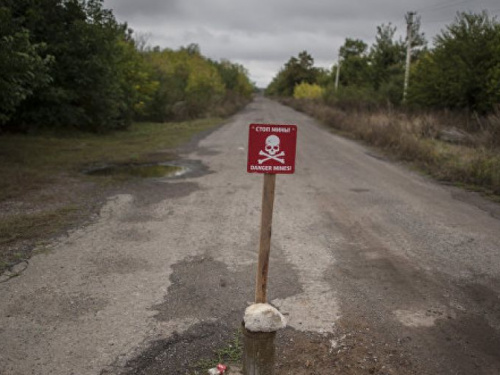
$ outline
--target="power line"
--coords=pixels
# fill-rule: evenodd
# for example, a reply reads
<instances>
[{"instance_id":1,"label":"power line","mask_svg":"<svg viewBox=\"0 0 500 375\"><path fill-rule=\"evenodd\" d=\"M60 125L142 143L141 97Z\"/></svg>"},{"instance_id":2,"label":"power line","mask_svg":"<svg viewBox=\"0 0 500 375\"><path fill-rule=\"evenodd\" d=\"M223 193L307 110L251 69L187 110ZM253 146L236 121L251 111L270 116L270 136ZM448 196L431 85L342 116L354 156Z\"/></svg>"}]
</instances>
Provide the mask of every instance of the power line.
<instances>
[{"instance_id":1,"label":"power line","mask_svg":"<svg viewBox=\"0 0 500 375\"><path fill-rule=\"evenodd\" d=\"M455 17L451 18L449 17L445 19L437 19L439 20L433 19L435 20L424 19L420 22L423 24L438 23L444 23L453 22L455 19ZM491 15L496 12L500 12L500 8L496 9L492 9L494 10L487 9L484 9L485 11Z\"/></svg>"},{"instance_id":2,"label":"power line","mask_svg":"<svg viewBox=\"0 0 500 375\"><path fill-rule=\"evenodd\" d=\"M435 20L429 20L421 23L424 24L441 23L447 23L455 21L453 20L455 19L451 19L447 18L449 19Z\"/></svg>"},{"instance_id":3,"label":"power line","mask_svg":"<svg viewBox=\"0 0 500 375\"><path fill-rule=\"evenodd\" d=\"M477 0L461 0L463 1L455 2L448 2L437 4L429 7L425 7L415 10L418 12L423 12L439 10L447 8L465 4L470 2L474 2Z\"/></svg>"}]
</instances>

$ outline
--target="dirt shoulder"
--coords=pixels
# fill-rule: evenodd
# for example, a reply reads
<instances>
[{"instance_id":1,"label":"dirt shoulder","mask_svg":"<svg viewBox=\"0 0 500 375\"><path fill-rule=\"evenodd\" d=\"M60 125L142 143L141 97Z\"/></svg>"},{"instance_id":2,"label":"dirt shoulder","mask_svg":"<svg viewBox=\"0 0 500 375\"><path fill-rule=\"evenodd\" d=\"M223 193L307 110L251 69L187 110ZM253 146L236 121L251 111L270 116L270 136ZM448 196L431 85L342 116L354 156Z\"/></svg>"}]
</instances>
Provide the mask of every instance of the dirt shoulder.
<instances>
[{"instance_id":1,"label":"dirt shoulder","mask_svg":"<svg viewBox=\"0 0 500 375\"><path fill-rule=\"evenodd\" d=\"M104 135L95 135L78 133L60 136L47 134L35 135L1 135L0 140L0 170L3 176L0 188L0 270L1 280L6 280L17 275L25 269L32 255L48 251L46 246L51 240L85 224L95 218L107 197L123 190L134 189L144 181L140 176L123 173L112 174L95 177L84 172L109 166L121 167L175 163L179 151L184 152L193 149L199 141L225 122L221 119L209 119L183 123L163 124L137 123L128 131Z\"/></svg>"}]
</instances>

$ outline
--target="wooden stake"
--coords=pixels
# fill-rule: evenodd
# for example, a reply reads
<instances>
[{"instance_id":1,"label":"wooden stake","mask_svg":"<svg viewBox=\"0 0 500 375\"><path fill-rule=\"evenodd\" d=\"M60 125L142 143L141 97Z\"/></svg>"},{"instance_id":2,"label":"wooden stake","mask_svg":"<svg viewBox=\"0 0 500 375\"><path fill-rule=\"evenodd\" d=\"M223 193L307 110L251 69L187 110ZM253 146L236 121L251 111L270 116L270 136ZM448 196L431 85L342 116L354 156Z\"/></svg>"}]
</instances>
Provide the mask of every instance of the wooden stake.
<instances>
[{"instance_id":1,"label":"wooden stake","mask_svg":"<svg viewBox=\"0 0 500 375\"><path fill-rule=\"evenodd\" d=\"M271 238L272 226L272 219L274 199L275 189L275 184L276 174L264 174L261 221L260 242L256 280L255 303L267 303L267 284Z\"/></svg>"}]
</instances>

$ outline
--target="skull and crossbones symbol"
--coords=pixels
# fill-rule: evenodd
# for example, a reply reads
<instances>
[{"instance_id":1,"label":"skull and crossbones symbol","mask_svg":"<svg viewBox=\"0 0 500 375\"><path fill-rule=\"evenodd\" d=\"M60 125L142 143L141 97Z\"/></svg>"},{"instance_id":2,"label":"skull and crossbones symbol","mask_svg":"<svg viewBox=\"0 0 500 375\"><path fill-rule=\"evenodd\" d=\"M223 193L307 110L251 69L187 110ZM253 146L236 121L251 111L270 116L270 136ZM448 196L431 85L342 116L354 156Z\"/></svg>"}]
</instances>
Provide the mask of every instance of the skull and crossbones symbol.
<instances>
[{"instance_id":1,"label":"skull and crossbones symbol","mask_svg":"<svg viewBox=\"0 0 500 375\"><path fill-rule=\"evenodd\" d=\"M284 164L285 162L284 158L279 158L285 156L285 151L278 152L280 151L280 140L278 136L274 135L271 135L266 138L265 144L265 148L259 152L259 155L266 157L263 159L259 159L257 163L261 164L269 160L274 160Z\"/></svg>"}]
</instances>

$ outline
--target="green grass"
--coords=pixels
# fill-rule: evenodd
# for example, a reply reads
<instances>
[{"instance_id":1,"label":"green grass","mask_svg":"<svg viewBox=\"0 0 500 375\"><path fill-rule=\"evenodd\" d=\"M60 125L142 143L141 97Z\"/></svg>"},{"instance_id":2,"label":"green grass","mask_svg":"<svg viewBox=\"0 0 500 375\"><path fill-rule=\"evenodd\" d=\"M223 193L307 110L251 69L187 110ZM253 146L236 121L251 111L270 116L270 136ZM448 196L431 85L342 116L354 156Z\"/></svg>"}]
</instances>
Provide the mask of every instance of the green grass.
<instances>
[{"instance_id":1,"label":"green grass","mask_svg":"<svg viewBox=\"0 0 500 375\"><path fill-rule=\"evenodd\" d=\"M33 214L29 214L10 217L6 219L0 220L0 245L5 245L13 242L19 240L33 239L38 238L40 234L47 235L51 235L57 232L64 224L69 217L77 212L78 207L65 206L66 207L51 211Z\"/></svg>"},{"instance_id":2,"label":"green grass","mask_svg":"<svg viewBox=\"0 0 500 375\"><path fill-rule=\"evenodd\" d=\"M63 173L77 175L83 169L97 165L117 163L140 163L165 161L173 157L166 153L160 154L155 152L159 150L172 149L186 142L196 133L212 128L221 123L221 119L203 119L194 121L177 123L135 123L129 130L103 135L80 133L75 133L63 136L45 135L0 135L0 201L21 196L27 191L38 188L43 184L51 183L56 175Z\"/></svg>"},{"instance_id":3,"label":"green grass","mask_svg":"<svg viewBox=\"0 0 500 375\"><path fill-rule=\"evenodd\" d=\"M56 234L77 216L79 208L70 204L62 208L31 214L25 214L13 215L0 220L0 273L11 266L24 260L29 259L34 252L39 253L48 252L48 249L41 247L35 248L31 246L25 246L10 248L8 246L17 242L26 243L43 243L43 239Z\"/></svg>"},{"instance_id":4,"label":"green grass","mask_svg":"<svg viewBox=\"0 0 500 375\"><path fill-rule=\"evenodd\" d=\"M214 351L214 355L210 358L204 358L198 361L194 366L196 369L194 372L195 375L200 374L206 374L209 369L217 366L219 363L227 365L230 364L238 364L241 360L243 351L242 334L240 330L239 330L234 333L232 338L222 347Z\"/></svg>"}]
</instances>

